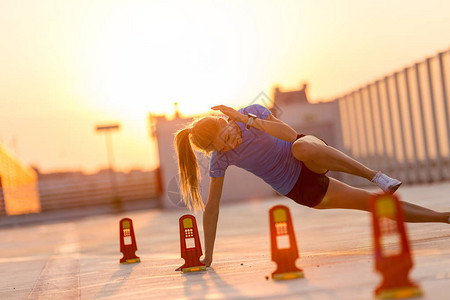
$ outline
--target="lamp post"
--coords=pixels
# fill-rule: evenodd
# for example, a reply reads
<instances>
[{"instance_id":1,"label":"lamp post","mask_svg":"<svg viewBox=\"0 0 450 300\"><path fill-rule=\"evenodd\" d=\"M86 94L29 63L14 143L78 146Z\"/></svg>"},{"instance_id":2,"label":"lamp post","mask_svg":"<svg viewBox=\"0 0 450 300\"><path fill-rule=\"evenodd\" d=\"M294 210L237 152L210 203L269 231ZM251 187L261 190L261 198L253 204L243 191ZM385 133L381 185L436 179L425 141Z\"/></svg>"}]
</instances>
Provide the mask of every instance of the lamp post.
<instances>
[{"instance_id":1,"label":"lamp post","mask_svg":"<svg viewBox=\"0 0 450 300\"><path fill-rule=\"evenodd\" d=\"M110 125L100 125L96 127L96 131L102 133L100 132L105 132L106 141L106 145L108 158L109 168L110 180L112 196L112 205L115 210L120 211L122 210L122 205L121 200L118 194L116 178L115 179L114 164L113 152L111 132L120 129L120 124L112 124Z\"/></svg>"}]
</instances>

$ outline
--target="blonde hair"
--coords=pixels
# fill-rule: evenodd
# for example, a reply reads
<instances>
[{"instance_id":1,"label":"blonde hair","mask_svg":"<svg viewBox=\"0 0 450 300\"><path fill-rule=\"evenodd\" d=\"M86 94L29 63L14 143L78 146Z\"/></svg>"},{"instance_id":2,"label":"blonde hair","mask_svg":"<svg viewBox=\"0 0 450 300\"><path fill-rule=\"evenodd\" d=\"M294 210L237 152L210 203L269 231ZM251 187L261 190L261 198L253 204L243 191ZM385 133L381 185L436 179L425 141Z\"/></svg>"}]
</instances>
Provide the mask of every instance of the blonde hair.
<instances>
[{"instance_id":1,"label":"blonde hair","mask_svg":"<svg viewBox=\"0 0 450 300\"><path fill-rule=\"evenodd\" d=\"M223 118L217 117L204 117L194 121L185 128L176 132L174 140L174 145L176 150L178 161L178 172L180 180L180 191L183 201L190 210L204 209L204 205L199 190L199 183L201 176L196 156L194 152L194 148L208 155L214 150L213 141L218 134L221 127L219 122Z\"/></svg>"}]
</instances>

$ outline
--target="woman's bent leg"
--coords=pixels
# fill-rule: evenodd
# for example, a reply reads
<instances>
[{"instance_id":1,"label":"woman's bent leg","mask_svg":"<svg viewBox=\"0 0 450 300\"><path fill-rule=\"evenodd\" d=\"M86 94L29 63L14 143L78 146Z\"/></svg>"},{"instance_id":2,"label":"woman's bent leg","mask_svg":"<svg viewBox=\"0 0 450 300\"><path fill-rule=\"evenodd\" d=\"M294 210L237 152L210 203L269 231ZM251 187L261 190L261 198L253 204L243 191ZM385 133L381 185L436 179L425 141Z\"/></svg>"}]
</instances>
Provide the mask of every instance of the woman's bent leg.
<instances>
[{"instance_id":1,"label":"woman's bent leg","mask_svg":"<svg viewBox=\"0 0 450 300\"><path fill-rule=\"evenodd\" d=\"M365 178L373 182L385 192L393 193L398 189L402 182L396 179L390 177L383 173L371 169L340 151L332 147L327 145L321 140L316 137L308 135L297 139L292 146L292 152L295 158L301 161L311 170L316 173L323 174L328 170L348 173Z\"/></svg>"},{"instance_id":2,"label":"woman's bent leg","mask_svg":"<svg viewBox=\"0 0 450 300\"><path fill-rule=\"evenodd\" d=\"M374 194L363 189L352 187L333 178L330 178L329 187L322 202L313 208L322 209L340 208L343 209L353 209L366 211L370 211L370 199ZM406 222L436 222L449 223L450 213L441 213L416 205L407 202L401 201L405 219Z\"/></svg>"},{"instance_id":3,"label":"woman's bent leg","mask_svg":"<svg viewBox=\"0 0 450 300\"><path fill-rule=\"evenodd\" d=\"M354 175L362 177L371 180L376 175L377 171L371 169L340 151L332 147L327 145L321 140L316 137L308 135L301 138L294 142L292 149L293 155L299 160L303 161L311 171L321 174L328 170L348 173Z\"/></svg>"}]
</instances>

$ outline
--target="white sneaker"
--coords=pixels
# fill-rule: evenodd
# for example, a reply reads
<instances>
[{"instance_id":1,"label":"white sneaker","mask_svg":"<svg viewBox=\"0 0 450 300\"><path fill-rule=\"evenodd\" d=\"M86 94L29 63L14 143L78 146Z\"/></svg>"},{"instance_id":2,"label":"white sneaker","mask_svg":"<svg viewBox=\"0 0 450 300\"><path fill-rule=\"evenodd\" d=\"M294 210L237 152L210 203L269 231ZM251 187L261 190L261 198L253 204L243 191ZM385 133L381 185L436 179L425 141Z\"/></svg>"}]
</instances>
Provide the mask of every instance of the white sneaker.
<instances>
[{"instance_id":1,"label":"white sneaker","mask_svg":"<svg viewBox=\"0 0 450 300\"><path fill-rule=\"evenodd\" d=\"M378 172L371 181L381 188L384 192L393 194L400 186L402 182L396 179L392 178L381 172Z\"/></svg>"}]
</instances>

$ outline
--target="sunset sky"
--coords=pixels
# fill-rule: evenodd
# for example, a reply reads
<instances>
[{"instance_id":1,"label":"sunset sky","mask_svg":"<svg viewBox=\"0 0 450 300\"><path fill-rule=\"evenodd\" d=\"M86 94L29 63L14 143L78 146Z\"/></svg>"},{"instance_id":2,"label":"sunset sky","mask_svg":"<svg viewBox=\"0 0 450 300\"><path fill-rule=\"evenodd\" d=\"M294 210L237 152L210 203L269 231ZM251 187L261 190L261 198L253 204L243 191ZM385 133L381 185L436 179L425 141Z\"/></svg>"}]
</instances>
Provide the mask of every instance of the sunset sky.
<instances>
[{"instance_id":1,"label":"sunset sky","mask_svg":"<svg viewBox=\"0 0 450 300\"><path fill-rule=\"evenodd\" d=\"M212 105L221 104L242 108L262 91L272 97L274 85L284 90L298 89L304 81L309 84L309 98L314 101L330 100L354 88L450 47L450 1L411 1L313 0L293 1L205 1L183 1L43 0L37 1L1 0L0 7L0 143L21 159L25 164L37 167L43 172L62 170L80 170L91 172L107 166L105 136L95 132L95 125L119 122L123 129L113 134L114 154L117 168L124 171L134 168L151 169L158 165L153 144L149 137L147 119L149 113L172 115L175 101L183 114L207 113Z\"/></svg>"}]
</instances>

